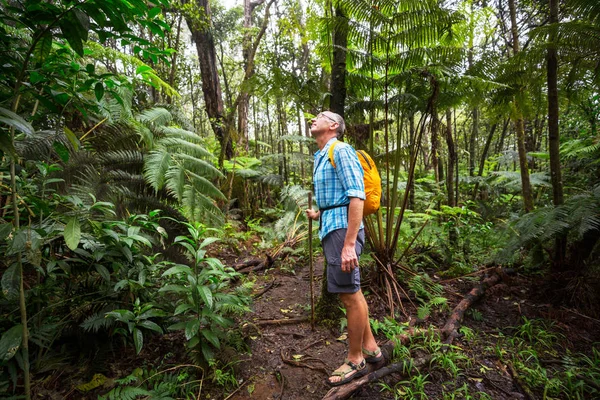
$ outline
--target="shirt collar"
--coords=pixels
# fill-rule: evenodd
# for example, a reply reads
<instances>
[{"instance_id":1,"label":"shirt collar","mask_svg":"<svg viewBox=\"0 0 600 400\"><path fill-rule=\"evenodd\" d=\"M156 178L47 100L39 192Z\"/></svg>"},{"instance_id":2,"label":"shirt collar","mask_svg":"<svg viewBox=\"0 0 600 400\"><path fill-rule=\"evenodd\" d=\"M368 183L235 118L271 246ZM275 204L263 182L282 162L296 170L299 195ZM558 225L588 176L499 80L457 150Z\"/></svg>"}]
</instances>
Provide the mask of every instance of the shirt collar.
<instances>
[{"instance_id":1,"label":"shirt collar","mask_svg":"<svg viewBox=\"0 0 600 400\"><path fill-rule=\"evenodd\" d=\"M332 144L334 142L338 140L336 137L333 137L327 142L323 148L324 149L318 150L318 151L314 153L315 157L323 154L327 154L329 148Z\"/></svg>"}]
</instances>

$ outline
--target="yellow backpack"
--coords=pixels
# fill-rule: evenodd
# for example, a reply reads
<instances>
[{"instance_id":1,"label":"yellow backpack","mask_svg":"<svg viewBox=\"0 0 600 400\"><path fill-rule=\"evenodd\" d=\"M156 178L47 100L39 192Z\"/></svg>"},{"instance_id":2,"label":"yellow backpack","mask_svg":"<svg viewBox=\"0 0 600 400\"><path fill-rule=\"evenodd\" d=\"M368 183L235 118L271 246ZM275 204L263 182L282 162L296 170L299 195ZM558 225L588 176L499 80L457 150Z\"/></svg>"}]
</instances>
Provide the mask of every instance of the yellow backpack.
<instances>
[{"instance_id":1,"label":"yellow backpack","mask_svg":"<svg viewBox=\"0 0 600 400\"><path fill-rule=\"evenodd\" d=\"M364 202L363 217L369 215L376 213L380 206L382 190L381 185L381 179L377 169L375 163L368 153L362 150L357 150L357 154L364 171L364 178L365 194L366 198ZM330 145L328 153L329 159L333 167L336 167L334 159L334 148L341 141L335 141Z\"/></svg>"}]
</instances>

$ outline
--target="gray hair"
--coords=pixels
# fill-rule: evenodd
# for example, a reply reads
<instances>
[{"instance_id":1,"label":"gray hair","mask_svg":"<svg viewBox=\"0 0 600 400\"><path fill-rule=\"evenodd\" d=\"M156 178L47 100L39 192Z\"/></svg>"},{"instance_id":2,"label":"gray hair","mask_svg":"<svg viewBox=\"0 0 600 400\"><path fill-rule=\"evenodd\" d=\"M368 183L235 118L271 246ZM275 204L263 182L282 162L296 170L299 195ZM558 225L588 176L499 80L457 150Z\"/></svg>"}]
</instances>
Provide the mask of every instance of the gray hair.
<instances>
[{"instance_id":1,"label":"gray hair","mask_svg":"<svg viewBox=\"0 0 600 400\"><path fill-rule=\"evenodd\" d=\"M336 113L329 111L327 111L329 117L330 117L338 123L338 126L336 130L336 135L339 139L343 136L345 129L345 123L344 118L340 115Z\"/></svg>"}]
</instances>

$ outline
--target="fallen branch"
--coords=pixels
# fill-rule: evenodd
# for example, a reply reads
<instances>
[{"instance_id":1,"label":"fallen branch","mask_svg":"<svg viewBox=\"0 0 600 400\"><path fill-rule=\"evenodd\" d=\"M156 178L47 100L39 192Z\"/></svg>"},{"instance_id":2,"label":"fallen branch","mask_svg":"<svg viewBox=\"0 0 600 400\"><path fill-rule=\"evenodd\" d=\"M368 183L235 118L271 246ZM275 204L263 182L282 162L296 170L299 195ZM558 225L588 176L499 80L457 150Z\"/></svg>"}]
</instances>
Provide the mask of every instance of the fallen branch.
<instances>
[{"instance_id":1,"label":"fallen branch","mask_svg":"<svg viewBox=\"0 0 600 400\"><path fill-rule=\"evenodd\" d=\"M373 382L393 373L400 373L404 375L408 375L412 369L421 367L429 363L431 359L431 355L416 359L410 359L378 369L360 378L354 380L344 385L330 389L322 400L344 400L349 398L356 391L366 384ZM368 365L369 368L376 368L376 366Z\"/></svg>"},{"instance_id":2,"label":"fallen branch","mask_svg":"<svg viewBox=\"0 0 600 400\"><path fill-rule=\"evenodd\" d=\"M296 324L309 321L311 319L308 317L302 317L298 318L281 319L269 320L260 320L253 322L254 324L258 326L275 325L279 326L280 325Z\"/></svg>"},{"instance_id":3,"label":"fallen branch","mask_svg":"<svg viewBox=\"0 0 600 400\"><path fill-rule=\"evenodd\" d=\"M445 343L449 345L452 343L455 338L459 336L458 331L464 317L465 312L476 302L482 297L487 289L497 284L502 279L498 273L494 273L493 275L483 280L480 284L473 288L455 308L441 331L442 337L446 338Z\"/></svg>"},{"instance_id":4,"label":"fallen branch","mask_svg":"<svg viewBox=\"0 0 600 400\"><path fill-rule=\"evenodd\" d=\"M257 259L252 259L241 262L238 263L233 265L234 270L237 271L249 267L253 267L258 265L264 262L264 260L256 258Z\"/></svg>"}]
</instances>

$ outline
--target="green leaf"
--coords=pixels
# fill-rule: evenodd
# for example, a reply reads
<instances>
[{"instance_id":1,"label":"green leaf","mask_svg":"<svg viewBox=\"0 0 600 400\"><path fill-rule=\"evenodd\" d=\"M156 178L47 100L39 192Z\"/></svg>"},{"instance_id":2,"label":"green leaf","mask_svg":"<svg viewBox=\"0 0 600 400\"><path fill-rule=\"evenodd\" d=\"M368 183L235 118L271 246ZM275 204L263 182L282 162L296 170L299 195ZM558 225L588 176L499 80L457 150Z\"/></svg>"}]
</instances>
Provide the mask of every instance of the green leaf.
<instances>
[{"instance_id":1,"label":"green leaf","mask_svg":"<svg viewBox=\"0 0 600 400\"><path fill-rule=\"evenodd\" d=\"M18 296L20 288L20 277L18 265L15 263L6 270L2 276L1 284L2 290L3 295L8 299L16 298Z\"/></svg>"},{"instance_id":2,"label":"green leaf","mask_svg":"<svg viewBox=\"0 0 600 400\"><path fill-rule=\"evenodd\" d=\"M133 332L133 336L135 348L136 350L136 354L139 354L143 346L143 333L140 329L134 328Z\"/></svg>"},{"instance_id":3,"label":"green leaf","mask_svg":"<svg viewBox=\"0 0 600 400\"><path fill-rule=\"evenodd\" d=\"M185 322L182 322L176 323L168 327L167 329L172 331L174 330L178 330L185 329L187 322L183 321Z\"/></svg>"},{"instance_id":4,"label":"green leaf","mask_svg":"<svg viewBox=\"0 0 600 400\"><path fill-rule=\"evenodd\" d=\"M202 248L206 247L207 246L220 240L219 238L211 237L204 239L202 243L201 243L199 247Z\"/></svg>"},{"instance_id":5,"label":"green leaf","mask_svg":"<svg viewBox=\"0 0 600 400\"><path fill-rule=\"evenodd\" d=\"M64 230L64 235L65 241L70 250L75 250L78 246L79 242L81 238L81 232L79 220L75 217L69 218L69 220Z\"/></svg>"},{"instance_id":6,"label":"green leaf","mask_svg":"<svg viewBox=\"0 0 600 400\"><path fill-rule=\"evenodd\" d=\"M219 349L220 349L220 343L219 339L215 333L208 329L203 329L201 332L204 337L215 347Z\"/></svg>"},{"instance_id":7,"label":"green leaf","mask_svg":"<svg viewBox=\"0 0 600 400\"><path fill-rule=\"evenodd\" d=\"M185 286L179 285L169 284L159 289L159 292L168 292L183 293L188 291L188 290Z\"/></svg>"},{"instance_id":8,"label":"green leaf","mask_svg":"<svg viewBox=\"0 0 600 400\"><path fill-rule=\"evenodd\" d=\"M54 149L62 161L66 163L69 161L70 155L69 151L66 146L62 143L58 141L54 141L52 145Z\"/></svg>"},{"instance_id":9,"label":"green leaf","mask_svg":"<svg viewBox=\"0 0 600 400\"><path fill-rule=\"evenodd\" d=\"M110 283L111 278L110 277L110 273L106 267L102 265L98 264L95 264L95 268L96 270L102 277L105 281Z\"/></svg>"},{"instance_id":10,"label":"green leaf","mask_svg":"<svg viewBox=\"0 0 600 400\"><path fill-rule=\"evenodd\" d=\"M64 37L72 48L80 57L84 57L84 52L83 43L88 40L89 26L89 16L81 10L75 8L67 13L66 17L61 20L59 25Z\"/></svg>"},{"instance_id":11,"label":"green leaf","mask_svg":"<svg viewBox=\"0 0 600 400\"><path fill-rule=\"evenodd\" d=\"M25 120L20 116L13 112L7 109L0 107L0 123L3 123L13 128L18 131L22 132L29 136L33 135L34 131L33 127Z\"/></svg>"},{"instance_id":12,"label":"green leaf","mask_svg":"<svg viewBox=\"0 0 600 400\"><path fill-rule=\"evenodd\" d=\"M185 334L186 340L189 340L197 334L199 330L200 326L200 322L197 318L187 322L185 329Z\"/></svg>"},{"instance_id":13,"label":"green leaf","mask_svg":"<svg viewBox=\"0 0 600 400\"><path fill-rule=\"evenodd\" d=\"M162 334L163 332L162 328L159 325L152 321L146 320L138 324L138 326L145 327L143 328L149 329L158 333Z\"/></svg>"},{"instance_id":14,"label":"green leaf","mask_svg":"<svg viewBox=\"0 0 600 400\"><path fill-rule=\"evenodd\" d=\"M207 306L212 309L213 305L213 298L212 293L209 287L205 286L199 286L198 289L199 294Z\"/></svg>"},{"instance_id":15,"label":"green leaf","mask_svg":"<svg viewBox=\"0 0 600 400\"><path fill-rule=\"evenodd\" d=\"M142 74L149 71L153 71L153 70L150 66L146 65L142 65L136 68L136 74Z\"/></svg>"},{"instance_id":16,"label":"green leaf","mask_svg":"<svg viewBox=\"0 0 600 400\"><path fill-rule=\"evenodd\" d=\"M7 361L11 359L16 353L20 347L22 340L23 329L21 324L19 324L14 326L3 334L0 340L0 361Z\"/></svg>"},{"instance_id":17,"label":"green leaf","mask_svg":"<svg viewBox=\"0 0 600 400\"><path fill-rule=\"evenodd\" d=\"M49 54L51 50L52 46L52 35L51 30L44 30L40 39L36 45L34 52L34 57L36 62L43 63Z\"/></svg>"},{"instance_id":18,"label":"green leaf","mask_svg":"<svg viewBox=\"0 0 600 400\"><path fill-rule=\"evenodd\" d=\"M161 13L161 8L159 7L154 7L148 11L148 18L151 19L155 18L157 15Z\"/></svg>"},{"instance_id":19,"label":"green leaf","mask_svg":"<svg viewBox=\"0 0 600 400\"><path fill-rule=\"evenodd\" d=\"M4 131L0 130L0 157L4 155L8 155L15 160L18 156L14 147L13 142L9 133Z\"/></svg>"},{"instance_id":20,"label":"green leaf","mask_svg":"<svg viewBox=\"0 0 600 400\"><path fill-rule=\"evenodd\" d=\"M178 265L170 268L162 274L162 277L164 277L175 274L184 273L189 274L192 272L190 267L183 265Z\"/></svg>"},{"instance_id":21,"label":"green leaf","mask_svg":"<svg viewBox=\"0 0 600 400\"><path fill-rule=\"evenodd\" d=\"M72 145L75 151L78 151L80 146L80 142L77 136L76 135L72 130L65 126L64 129L65 135L69 141Z\"/></svg>"},{"instance_id":22,"label":"green leaf","mask_svg":"<svg viewBox=\"0 0 600 400\"><path fill-rule=\"evenodd\" d=\"M179 304L181 305L177 306L174 312L174 315L178 315L193 308L194 307L190 304L186 303L182 304Z\"/></svg>"},{"instance_id":23,"label":"green leaf","mask_svg":"<svg viewBox=\"0 0 600 400\"><path fill-rule=\"evenodd\" d=\"M202 346L202 351L203 355L206 360L210 360L214 359L214 353L213 349L208 346L207 343L203 342L202 343L201 348Z\"/></svg>"},{"instance_id":24,"label":"green leaf","mask_svg":"<svg viewBox=\"0 0 600 400\"><path fill-rule=\"evenodd\" d=\"M13 226L11 223L3 223L5 224L0 224L0 240L5 240L10 234L12 232Z\"/></svg>"},{"instance_id":25,"label":"green leaf","mask_svg":"<svg viewBox=\"0 0 600 400\"><path fill-rule=\"evenodd\" d=\"M97 82L94 89L96 98L99 101L103 98L105 90L102 82Z\"/></svg>"}]
</instances>

